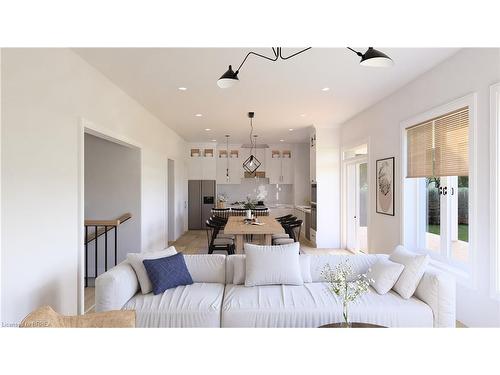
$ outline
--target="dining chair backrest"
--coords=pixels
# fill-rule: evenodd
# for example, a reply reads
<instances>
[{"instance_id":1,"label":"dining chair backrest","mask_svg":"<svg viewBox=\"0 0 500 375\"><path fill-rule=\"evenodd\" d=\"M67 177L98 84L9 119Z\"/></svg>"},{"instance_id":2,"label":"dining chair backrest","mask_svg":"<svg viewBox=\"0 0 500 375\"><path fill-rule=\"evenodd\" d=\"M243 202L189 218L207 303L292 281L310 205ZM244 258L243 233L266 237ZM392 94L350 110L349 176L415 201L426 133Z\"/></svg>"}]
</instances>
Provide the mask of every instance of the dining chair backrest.
<instances>
[{"instance_id":1,"label":"dining chair backrest","mask_svg":"<svg viewBox=\"0 0 500 375\"><path fill-rule=\"evenodd\" d=\"M212 208L211 210L211 214L218 217L224 218L228 218L230 214L230 208Z\"/></svg>"},{"instance_id":2,"label":"dining chair backrest","mask_svg":"<svg viewBox=\"0 0 500 375\"><path fill-rule=\"evenodd\" d=\"M284 228L286 233L292 238L293 238L295 242L299 242L300 238L301 229L303 221L301 220L295 220L297 221L289 222L283 225Z\"/></svg>"},{"instance_id":3,"label":"dining chair backrest","mask_svg":"<svg viewBox=\"0 0 500 375\"><path fill-rule=\"evenodd\" d=\"M211 222L216 224L222 227L224 227L226 224L228 220L227 218L223 218L218 216L211 216L208 220Z\"/></svg>"},{"instance_id":4,"label":"dining chair backrest","mask_svg":"<svg viewBox=\"0 0 500 375\"><path fill-rule=\"evenodd\" d=\"M265 207L267 208L255 208L251 210L253 215L258 216L269 216L269 208Z\"/></svg>"},{"instance_id":5,"label":"dining chair backrest","mask_svg":"<svg viewBox=\"0 0 500 375\"><path fill-rule=\"evenodd\" d=\"M220 227L214 223L210 222L210 220L206 221L207 238L209 249L213 244L214 240L216 239L218 234L220 230Z\"/></svg>"},{"instance_id":6,"label":"dining chair backrest","mask_svg":"<svg viewBox=\"0 0 500 375\"><path fill-rule=\"evenodd\" d=\"M279 222L285 221L293 216L292 214L287 214L289 215L279 216L281 217L276 217L276 220Z\"/></svg>"},{"instance_id":7,"label":"dining chair backrest","mask_svg":"<svg viewBox=\"0 0 500 375\"><path fill-rule=\"evenodd\" d=\"M230 216L245 216L246 214L246 209L242 208L231 208Z\"/></svg>"}]
</instances>

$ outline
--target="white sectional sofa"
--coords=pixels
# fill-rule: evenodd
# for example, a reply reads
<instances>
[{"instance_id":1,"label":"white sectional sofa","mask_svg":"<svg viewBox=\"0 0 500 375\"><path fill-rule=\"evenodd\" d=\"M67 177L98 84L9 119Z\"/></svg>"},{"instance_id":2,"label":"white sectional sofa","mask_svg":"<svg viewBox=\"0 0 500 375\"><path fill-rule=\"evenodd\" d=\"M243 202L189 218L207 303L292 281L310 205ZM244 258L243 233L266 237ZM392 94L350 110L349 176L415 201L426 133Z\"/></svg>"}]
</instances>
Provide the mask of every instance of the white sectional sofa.
<instances>
[{"instance_id":1,"label":"white sectional sofa","mask_svg":"<svg viewBox=\"0 0 500 375\"><path fill-rule=\"evenodd\" d=\"M299 255L303 257L310 257L310 267L312 282L306 282L303 286L273 285L248 287L233 284L234 263L242 260L245 255L185 255L186 264L195 284L170 289L159 295L141 294L136 274L126 260L96 279L96 312L119 309L135 309L138 327L318 327L325 324L342 321L342 305L340 300L329 292L326 284L322 282L321 271L326 263L334 266L346 258L341 255ZM455 284L453 279L429 266L412 298L404 299L392 290L382 296L372 289L350 305L350 317L352 321L370 323L390 327L455 327ZM348 257L356 273L365 273L379 258L387 255L360 255Z\"/></svg>"}]
</instances>

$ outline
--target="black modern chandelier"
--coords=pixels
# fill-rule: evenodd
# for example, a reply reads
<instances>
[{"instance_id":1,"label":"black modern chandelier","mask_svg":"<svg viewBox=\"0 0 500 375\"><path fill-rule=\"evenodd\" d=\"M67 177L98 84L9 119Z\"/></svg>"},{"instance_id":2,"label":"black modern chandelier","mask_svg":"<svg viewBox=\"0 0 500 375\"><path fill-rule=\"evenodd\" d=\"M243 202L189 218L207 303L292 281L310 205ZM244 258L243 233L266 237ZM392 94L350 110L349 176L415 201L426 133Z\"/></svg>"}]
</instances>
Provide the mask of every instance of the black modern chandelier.
<instances>
[{"instance_id":1,"label":"black modern chandelier","mask_svg":"<svg viewBox=\"0 0 500 375\"><path fill-rule=\"evenodd\" d=\"M254 55L258 57L266 59L273 62L279 59L283 60L287 60L313 48L309 47L301 50L288 56L283 55L281 47L272 47L273 57L267 56L251 51L247 54L235 72L230 64L227 71L221 76L217 82L217 85L221 88L229 88L239 81L238 74L240 70L250 55ZM388 56L382 52L370 47L368 49L364 54L351 48L346 48L355 53L361 58L360 65L370 67L389 67L394 64L393 60Z\"/></svg>"},{"instance_id":2,"label":"black modern chandelier","mask_svg":"<svg viewBox=\"0 0 500 375\"><path fill-rule=\"evenodd\" d=\"M248 112L248 116L250 119L250 126L251 128L249 137L251 146L250 149L250 156L244 161L243 166L244 170L250 174L254 174L259 167L260 167L261 163L257 158L257 157L253 155L253 149L256 148L256 141L257 135L253 135L253 124L254 112Z\"/></svg>"}]
</instances>

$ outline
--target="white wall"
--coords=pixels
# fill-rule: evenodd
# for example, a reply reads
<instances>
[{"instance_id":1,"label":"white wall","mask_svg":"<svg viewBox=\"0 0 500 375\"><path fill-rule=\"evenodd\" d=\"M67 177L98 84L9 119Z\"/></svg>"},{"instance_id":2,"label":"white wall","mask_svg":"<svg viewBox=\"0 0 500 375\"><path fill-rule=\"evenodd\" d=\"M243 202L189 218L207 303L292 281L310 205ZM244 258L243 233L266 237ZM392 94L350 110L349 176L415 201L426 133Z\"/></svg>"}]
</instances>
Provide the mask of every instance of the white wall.
<instances>
[{"instance_id":1,"label":"white wall","mask_svg":"<svg viewBox=\"0 0 500 375\"><path fill-rule=\"evenodd\" d=\"M81 117L90 121L105 132L129 139L140 145L142 154L141 175L142 249L163 248L166 242L167 159L176 160L176 190L179 194L176 200L176 233L178 237L187 227L185 205L187 186L185 175L185 141L69 49L4 49L2 56L2 235L2 321L12 323L19 322L27 313L43 304L49 304L62 314L77 314L78 296L78 259L80 239L79 160Z\"/></svg>"},{"instance_id":2,"label":"white wall","mask_svg":"<svg viewBox=\"0 0 500 375\"><path fill-rule=\"evenodd\" d=\"M85 151L84 170L85 174L84 181L85 185L84 198L85 207L84 212L85 219L102 220L111 220L117 218L126 213L130 213L132 217L118 228L117 263L123 261L128 252L141 252L141 157L139 149L112 142L89 134L85 134ZM105 236L101 236L98 240L98 274L105 272L104 256ZM89 276L95 276L95 241L88 244L88 262ZM108 267L114 265L114 230L108 233ZM90 227L88 233L94 233L94 228Z\"/></svg>"},{"instance_id":3,"label":"white wall","mask_svg":"<svg viewBox=\"0 0 500 375\"><path fill-rule=\"evenodd\" d=\"M316 128L316 171L317 193L317 223L316 244L318 248L340 248L340 132L338 128Z\"/></svg>"},{"instance_id":4,"label":"white wall","mask_svg":"<svg viewBox=\"0 0 500 375\"><path fill-rule=\"evenodd\" d=\"M372 163L381 158L395 156L396 160L396 182L400 181L401 146L400 141L400 123L418 114L477 91L477 150L478 180L478 199L477 248L470 250L477 252L477 288L458 287L457 294L458 299L457 318L468 326L500 326L500 304L489 298L490 265L489 240L489 121L489 87L500 80L500 49L463 49L449 59L418 78L397 92L343 124L341 128L341 142L344 147L370 136L370 154ZM398 182L396 186L395 217L376 214L374 207L369 207L370 225L368 246L371 252L389 253L401 241L400 234L400 192ZM375 181L375 169L372 164L369 178ZM375 202L375 189L371 189L371 202Z\"/></svg>"}]
</instances>

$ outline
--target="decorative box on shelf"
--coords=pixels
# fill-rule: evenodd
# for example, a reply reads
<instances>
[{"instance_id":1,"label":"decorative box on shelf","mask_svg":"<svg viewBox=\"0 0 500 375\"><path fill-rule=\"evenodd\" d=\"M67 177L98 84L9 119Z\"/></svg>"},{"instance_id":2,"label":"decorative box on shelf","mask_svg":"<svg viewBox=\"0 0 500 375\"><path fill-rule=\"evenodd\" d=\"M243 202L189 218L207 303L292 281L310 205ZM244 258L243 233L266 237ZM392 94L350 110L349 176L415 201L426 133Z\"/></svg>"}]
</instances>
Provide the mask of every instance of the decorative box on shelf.
<instances>
[{"instance_id":1,"label":"decorative box on shelf","mask_svg":"<svg viewBox=\"0 0 500 375\"><path fill-rule=\"evenodd\" d=\"M200 157L200 149L194 148L190 151L191 157Z\"/></svg>"},{"instance_id":2,"label":"decorative box on shelf","mask_svg":"<svg viewBox=\"0 0 500 375\"><path fill-rule=\"evenodd\" d=\"M207 157L213 157L213 149L205 149L204 152L204 156Z\"/></svg>"},{"instance_id":3,"label":"decorative box on shelf","mask_svg":"<svg viewBox=\"0 0 500 375\"><path fill-rule=\"evenodd\" d=\"M280 158L281 156L281 154L279 150L272 150L271 154L272 156L272 158Z\"/></svg>"},{"instance_id":4,"label":"decorative box on shelf","mask_svg":"<svg viewBox=\"0 0 500 375\"><path fill-rule=\"evenodd\" d=\"M231 150L230 153L230 157L233 158L239 158L239 151L237 150Z\"/></svg>"},{"instance_id":5,"label":"decorative box on shelf","mask_svg":"<svg viewBox=\"0 0 500 375\"><path fill-rule=\"evenodd\" d=\"M225 150L219 150L219 158L227 158L228 156L227 151Z\"/></svg>"},{"instance_id":6,"label":"decorative box on shelf","mask_svg":"<svg viewBox=\"0 0 500 375\"><path fill-rule=\"evenodd\" d=\"M284 150L282 153L282 157L285 158L291 158L291 151L289 150Z\"/></svg>"}]
</instances>

